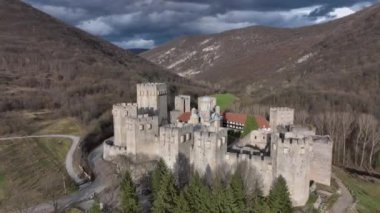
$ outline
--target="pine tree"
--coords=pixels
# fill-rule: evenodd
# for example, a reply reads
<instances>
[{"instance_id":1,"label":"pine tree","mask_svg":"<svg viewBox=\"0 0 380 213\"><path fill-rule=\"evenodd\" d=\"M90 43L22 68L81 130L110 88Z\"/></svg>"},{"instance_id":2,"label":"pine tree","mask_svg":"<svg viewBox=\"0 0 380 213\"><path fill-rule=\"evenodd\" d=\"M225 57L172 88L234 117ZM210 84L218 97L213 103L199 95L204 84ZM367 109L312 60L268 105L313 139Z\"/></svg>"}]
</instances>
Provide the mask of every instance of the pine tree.
<instances>
[{"instance_id":1,"label":"pine tree","mask_svg":"<svg viewBox=\"0 0 380 213\"><path fill-rule=\"evenodd\" d=\"M248 208L247 206L247 211L245 212L258 213L271 213L271 210L266 199L260 196L257 196L255 195L251 198L250 203L251 203Z\"/></svg>"},{"instance_id":2,"label":"pine tree","mask_svg":"<svg viewBox=\"0 0 380 213\"><path fill-rule=\"evenodd\" d=\"M162 177L168 174L169 172L167 167L166 166L165 162L161 159L160 160L157 165L157 166L153 172L152 174L151 189L152 187L153 198L154 200L157 196L157 194L160 189L161 185Z\"/></svg>"},{"instance_id":3,"label":"pine tree","mask_svg":"<svg viewBox=\"0 0 380 213\"><path fill-rule=\"evenodd\" d=\"M278 212L287 213L292 211L290 196L286 182L286 180L281 176L279 176L275 181L273 184L268 197L270 207L272 212Z\"/></svg>"},{"instance_id":4,"label":"pine tree","mask_svg":"<svg viewBox=\"0 0 380 213\"><path fill-rule=\"evenodd\" d=\"M123 212L127 213L132 212L138 212L141 210L139 204L138 198L136 194L136 189L134 184L129 173L127 172L124 177L122 184L121 190L123 191L121 192L122 198L122 208Z\"/></svg>"},{"instance_id":5,"label":"pine tree","mask_svg":"<svg viewBox=\"0 0 380 213\"><path fill-rule=\"evenodd\" d=\"M241 212L245 210L246 209L245 194L244 187L244 183L239 172L235 172L235 173L232 177L230 184L230 187L232 191L233 199L235 205L238 211Z\"/></svg>"},{"instance_id":6,"label":"pine tree","mask_svg":"<svg viewBox=\"0 0 380 213\"><path fill-rule=\"evenodd\" d=\"M184 194L186 199L189 203L190 208L192 212L210 212L212 208L210 201L211 200L210 189L202 183L202 181L198 174L199 173L195 173L191 179L188 186L184 188Z\"/></svg>"},{"instance_id":7,"label":"pine tree","mask_svg":"<svg viewBox=\"0 0 380 213\"><path fill-rule=\"evenodd\" d=\"M169 172L161 175L161 186L155 197L153 204L152 212L174 212L176 205L178 197L174 179L173 175Z\"/></svg>"},{"instance_id":8,"label":"pine tree","mask_svg":"<svg viewBox=\"0 0 380 213\"><path fill-rule=\"evenodd\" d=\"M184 194L183 190L177 198L176 203L174 210L174 213L189 213L191 212L189 204L184 195Z\"/></svg>"},{"instance_id":9,"label":"pine tree","mask_svg":"<svg viewBox=\"0 0 380 213\"><path fill-rule=\"evenodd\" d=\"M213 181L211 197L210 201L212 205L212 209L216 212L231 212L231 203L233 206L233 197L231 189L230 192L227 197L227 191L225 187L220 180L216 177L214 181Z\"/></svg>"}]
</instances>

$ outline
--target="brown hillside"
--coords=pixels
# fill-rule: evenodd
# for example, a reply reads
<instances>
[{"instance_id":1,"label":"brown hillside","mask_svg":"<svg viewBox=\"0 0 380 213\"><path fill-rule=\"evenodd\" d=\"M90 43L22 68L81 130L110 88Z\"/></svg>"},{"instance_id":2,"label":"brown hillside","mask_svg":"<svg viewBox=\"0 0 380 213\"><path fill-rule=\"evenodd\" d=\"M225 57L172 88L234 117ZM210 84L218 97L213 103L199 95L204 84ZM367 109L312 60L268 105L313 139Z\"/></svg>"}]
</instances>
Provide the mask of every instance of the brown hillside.
<instances>
[{"instance_id":1,"label":"brown hillside","mask_svg":"<svg viewBox=\"0 0 380 213\"><path fill-rule=\"evenodd\" d=\"M69 26L17 0L0 0L0 111L0 115L5 112L23 110L31 111L45 109L56 110L62 115L75 116L86 122L98 117L105 111L110 109L113 103L123 101L131 101L135 93L135 86L136 82L157 81L170 82L172 92L182 89L196 92L190 81L179 77L131 53L75 28ZM0 135L7 133L3 125L0 129Z\"/></svg>"},{"instance_id":2,"label":"brown hillside","mask_svg":"<svg viewBox=\"0 0 380 213\"><path fill-rule=\"evenodd\" d=\"M185 77L205 80L218 84L223 88L249 98L245 100L271 104L300 106L312 109L322 109L329 106L342 108L349 105L358 110L376 112L380 103L380 28L380 5L376 5L345 18L318 25L292 29L281 29L265 27L251 27L210 35L183 37L141 54L147 59Z\"/></svg>"}]
</instances>

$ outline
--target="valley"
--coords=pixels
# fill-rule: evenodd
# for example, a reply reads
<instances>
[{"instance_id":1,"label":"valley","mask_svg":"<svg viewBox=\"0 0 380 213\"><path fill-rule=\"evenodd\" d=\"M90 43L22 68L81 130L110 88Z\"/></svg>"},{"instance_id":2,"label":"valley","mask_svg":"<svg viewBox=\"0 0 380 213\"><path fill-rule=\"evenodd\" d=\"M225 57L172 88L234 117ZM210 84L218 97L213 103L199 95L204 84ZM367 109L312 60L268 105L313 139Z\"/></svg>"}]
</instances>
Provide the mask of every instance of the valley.
<instances>
[{"instance_id":1,"label":"valley","mask_svg":"<svg viewBox=\"0 0 380 213\"><path fill-rule=\"evenodd\" d=\"M102 207L104 212L154 210L185 212L212 212L217 209L221 212L228 208L230 212L279 210L304 212L329 210L335 212L355 211L365 213L379 211L380 187L379 177L380 171L380 4L375 4L351 15L325 23L293 28L279 28L263 26L252 26L210 34L190 34L179 37L152 49L140 48L123 49L106 40L111 37L99 37L72 26L33 7L26 2L17 0L0 0L0 29L0 212L26 211L38 213L60 211L79 212ZM184 152L202 174L186 172L188 179L182 183L176 173L187 169L176 165ZM243 160L251 163L256 168L239 170ZM279 181L281 197L270 192ZM317 181L316 189L323 192L310 192ZM318 144L329 148L317 148ZM136 105L128 104L136 100Z\"/></svg>"}]
</instances>

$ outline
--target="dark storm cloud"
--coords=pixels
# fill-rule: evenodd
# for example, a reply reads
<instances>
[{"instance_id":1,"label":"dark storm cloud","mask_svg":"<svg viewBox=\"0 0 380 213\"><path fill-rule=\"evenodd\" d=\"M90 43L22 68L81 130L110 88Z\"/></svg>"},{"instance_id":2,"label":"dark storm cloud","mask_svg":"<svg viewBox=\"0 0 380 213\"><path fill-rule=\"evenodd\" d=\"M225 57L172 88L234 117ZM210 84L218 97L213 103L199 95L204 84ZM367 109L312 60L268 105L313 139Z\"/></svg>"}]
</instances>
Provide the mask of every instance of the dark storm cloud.
<instances>
[{"instance_id":1,"label":"dark storm cloud","mask_svg":"<svg viewBox=\"0 0 380 213\"><path fill-rule=\"evenodd\" d=\"M110 1L102 0L25 0L31 5L82 29L93 34L101 36L124 48L145 47L150 48L181 35L185 35L215 33L231 29L255 25L265 25L279 27L297 27L326 21L350 14L372 4L377 0L360 1L356 0L313 0L309 1L301 0L288 1L280 0L200 0L189 1L175 0L170 1L164 0L114 0Z\"/></svg>"}]
</instances>

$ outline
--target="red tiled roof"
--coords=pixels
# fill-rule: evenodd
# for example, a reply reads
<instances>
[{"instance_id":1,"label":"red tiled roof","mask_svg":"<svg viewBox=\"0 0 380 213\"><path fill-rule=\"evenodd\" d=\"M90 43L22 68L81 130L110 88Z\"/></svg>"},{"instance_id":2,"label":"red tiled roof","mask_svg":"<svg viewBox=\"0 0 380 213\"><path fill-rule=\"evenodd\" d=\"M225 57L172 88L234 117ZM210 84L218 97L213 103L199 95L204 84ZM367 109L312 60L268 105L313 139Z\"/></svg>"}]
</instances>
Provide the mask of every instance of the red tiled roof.
<instances>
[{"instance_id":1,"label":"red tiled roof","mask_svg":"<svg viewBox=\"0 0 380 213\"><path fill-rule=\"evenodd\" d=\"M182 113L180 116L179 115L177 119L181 122L187 122L189 121L191 116L191 112L186 112Z\"/></svg>"},{"instance_id":2,"label":"red tiled roof","mask_svg":"<svg viewBox=\"0 0 380 213\"><path fill-rule=\"evenodd\" d=\"M229 122L233 122L240 123L244 125L246 121L247 117L247 114L235 113L231 112L228 112L224 113L224 119Z\"/></svg>"},{"instance_id":3,"label":"red tiled roof","mask_svg":"<svg viewBox=\"0 0 380 213\"><path fill-rule=\"evenodd\" d=\"M258 115L255 116L256 122L259 128L269 128L269 123L265 118L265 117Z\"/></svg>"},{"instance_id":4,"label":"red tiled roof","mask_svg":"<svg viewBox=\"0 0 380 213\"><path fill-rule=\"evenodd\" d=\"M239 113L228 112L224 113L224 119L229 122L233 122L240 123L244 125L248 116L247 114ZM259 128L269 128L269 124L265 117L258 115L255 116L256 122Z\"/></svg>"}]
</instances>

